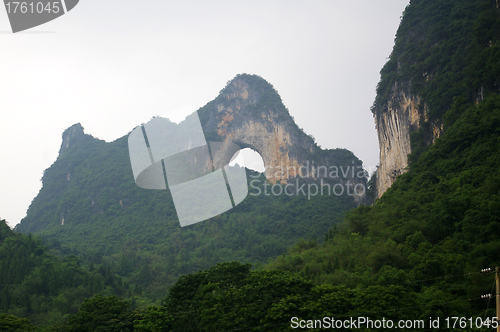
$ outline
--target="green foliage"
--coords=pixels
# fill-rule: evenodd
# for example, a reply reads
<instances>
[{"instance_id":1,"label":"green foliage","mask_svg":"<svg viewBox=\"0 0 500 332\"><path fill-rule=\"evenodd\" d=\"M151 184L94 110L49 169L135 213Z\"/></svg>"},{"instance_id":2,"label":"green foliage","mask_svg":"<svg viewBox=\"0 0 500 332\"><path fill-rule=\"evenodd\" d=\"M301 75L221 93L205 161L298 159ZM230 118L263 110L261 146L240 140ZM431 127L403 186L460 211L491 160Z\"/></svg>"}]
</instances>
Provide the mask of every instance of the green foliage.
<instances>
[{"instance_id":1,"label":"green foliage","mask_svg":"<svg viewBox=\"0 0 500 332\"><path fill-rule=\"evenodd\" d=\"M171 331L171 324L174 318L166 311L168 310L164 307L149 306L142 314L142 318L134 321L134 331L145 332L166 332Z\"/></svg>"},{"instance_id":2,"label":"green foliage","mask_svg":"<svg viewBox=\"0 0 500 332\"><path fill-rule=\"evenodd\" d=\"M134 331L134 321L140 321L143 315L138 311L132 311L129 302L114 296L104 296L98 293L97 295L83 302L77 314L69 317L67 328L68 332L81 332L114 331L118 332L130 331Z\"/></svg>"},{"instance_id":3,"label":"green foliage","mask_svg":"<svg viewBox=\"0 0 500 332\"><path fill-rule=\"evenodd\" d=\"M21 332L34 331L35 327L31 324L29 320L25 318L20 318L13 315L5 314L0 312L0 331L9 332Z\"/></svg>"},{"instance_id":4,"label":"green foliage","mask_svg":"<svg viewBox=\"0 0 500 332\"><path fill-rule=\"evenodd\" d=\"M131 312L128 302L112 297L97 296L84 302L77 315L71 316L67 327L69 331L133 331L155 332L160 331L225 331L243 329L253 330L258 328L267 331L288 331L293 316L302 319L329 317L353 317L370 315L372 319L403 319L413 317L411 311L396 311L392 309L410 307L415 304L416 297L414 293L407 292L403 286L371 286L364 288L354 288L326 285L318 286L293 273L276 270L250 271L250 265L233 262L218 264L209 269L183 276L172 286L163 306L150 306L147 310ZM130 324L130 317L135 317L133 328Z\"/></svg>"},{"instance_id":5,"label":"green foliage","mask_svg":"<svg viewBox=\"0 0 500 332\"><path fill-rule=\"evenodd\" d=\"M75 256L71 255L61 259L49 253L47 249L38 238L14 233L6 224L4 220L0 220L0 312L9 313L21 317L29 318L35 324L58 326L63 324L68 314L76 313L81 302L85 299L99 292L107 292L112 294L127 295L127 290L134 286L122 281L119 277L112 275L104 265L100 264L98 270L90 271L80 265L80 261Z\"/></svg>"},{"instance_id":6,"label":"green foliage","mask_svg":"<svg viewBox=\"0 0 500 332\"><path fill-rule=\"evenodd\" d=\"M500 87L499 83L500 71L500 44L498 43L500 35L500 15L495 6L495 1L487 0L445 0L441 1L423 0L414 2L406 8L396 36L395 45L389 60L381 71L381 80L377 87L377 96L373 108L382 110L396 84L411 84L412 92L422 98L429 108L427 118L431 120L440 119L452 106L456 97L465 96L469 102L476 100L489 92L498 92Z\"/></svg>"},{"instance_id":7,"label":"green foliage","mask_svg":"<svg viewBox=\"0 0 500 332\"><path fill-rule=\"evenodd\" d=\"M232 262L217 265L209 269L181 277L171 289L162 307L148 307L149 314L144 314L143 319L134 327L145 329L139 331L219 331L246 330L289 331L292 317L303 319L321 319L325 317L345 318L369 315L373 319L409 319L414 317L412 311L394 310L394 308L406 308L414 306L416 302L416 293L408 292L401 286L371 286L364 288L354 288L326 285L318 286L293 273L276 270L251 271L249 265Z\"/></svg>"}]
</instances>

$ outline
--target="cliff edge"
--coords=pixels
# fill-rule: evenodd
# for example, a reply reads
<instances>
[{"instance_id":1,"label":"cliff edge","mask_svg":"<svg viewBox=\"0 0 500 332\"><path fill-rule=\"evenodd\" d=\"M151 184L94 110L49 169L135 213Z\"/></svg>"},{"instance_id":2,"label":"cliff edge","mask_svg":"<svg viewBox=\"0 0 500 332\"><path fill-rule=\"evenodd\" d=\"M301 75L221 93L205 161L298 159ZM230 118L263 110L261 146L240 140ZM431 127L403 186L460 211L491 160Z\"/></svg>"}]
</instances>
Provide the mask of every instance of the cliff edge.
<instances>
[{"instance_id":1,"label":"cliff edge","mask_svg":"<svg viewBox=\"0 0 500 332\"><path fill-rule=\"evenodd\" d=\"M479 103L488 93L497 93L500 89L500 70L497 63L498 36L500 35L500 9L496 0L444 0L439 2L428 0L412 0L403 13L402 20L395 39L395 45L388 61L382 69L376 97L372 109L379 141L380 159L373 190L375 198L379 198L389 188L399 175L407 171L412 161L417 159L421 152L434 143L458 117L461 105L467 102Z\"/></svg>"}]
</instances>

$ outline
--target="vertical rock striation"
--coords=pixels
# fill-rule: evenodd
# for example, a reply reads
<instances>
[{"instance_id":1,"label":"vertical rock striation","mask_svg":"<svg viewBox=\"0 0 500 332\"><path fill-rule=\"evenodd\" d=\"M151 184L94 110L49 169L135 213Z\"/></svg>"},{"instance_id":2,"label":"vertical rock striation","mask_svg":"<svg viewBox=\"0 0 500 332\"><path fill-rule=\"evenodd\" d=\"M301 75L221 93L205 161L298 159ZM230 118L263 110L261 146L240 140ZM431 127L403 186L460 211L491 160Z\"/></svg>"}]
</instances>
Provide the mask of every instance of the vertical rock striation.
<instances>
[{"instance_id":1,"label":"vertical rock striation","mask_svg":"<svg viewBox=\"0 0 500 332\"><path fill-rule=\"evenodd\" d=\"M392 88L387 102L380 106L374 108L374 118L379 142L380 160L379 166L377 172L377 179L375 187L375 197L378 198L390 187L395 180L397 176L405 172L408 166L408 155L412 153L412 149L410 136L412 132L419 130L422 124L429 121L429 107L422 101L421 97L411 92L411 83L405 83L395 82ZM443 128L442 121L431 121L428 132L428 136L427 144L433 144L435 140L442 134Z\"/></svg>"}]
</instances>

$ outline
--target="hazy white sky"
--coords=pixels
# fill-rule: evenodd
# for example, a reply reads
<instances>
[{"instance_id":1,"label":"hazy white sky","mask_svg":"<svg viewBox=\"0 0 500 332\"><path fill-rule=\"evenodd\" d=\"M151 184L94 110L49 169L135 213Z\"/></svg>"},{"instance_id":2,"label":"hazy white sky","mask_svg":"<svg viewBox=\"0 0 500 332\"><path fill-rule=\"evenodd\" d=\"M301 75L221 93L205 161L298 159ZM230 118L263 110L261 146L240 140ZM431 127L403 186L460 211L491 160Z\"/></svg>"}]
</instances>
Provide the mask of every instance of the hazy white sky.
<instances>
[{"instance_id":1,"label":"hazy white sky","mask_svg":"<svg viewBox=\"0 0 500 332\"><path fill-rule=\"evenodd\" d=\"M125 135L135 127L154 116L181 109L197 109L216 97L226 83L239 73L259 74L274 86L297 123L308 134L312 134L323 148L347 148L363 161L366 170L378 164L378 143L373 119L370 111L380 70L390 54L401 15L410 0L295 1L158 1L82 0L72 11L55 20L21 33L12 34L5 9L0 7L0 216L13 226L23 218L29 205L40 189L42 172L55 161L60 147L62 131L79 121L87 133L109 142Z\"/></svg>"}]
</instances>

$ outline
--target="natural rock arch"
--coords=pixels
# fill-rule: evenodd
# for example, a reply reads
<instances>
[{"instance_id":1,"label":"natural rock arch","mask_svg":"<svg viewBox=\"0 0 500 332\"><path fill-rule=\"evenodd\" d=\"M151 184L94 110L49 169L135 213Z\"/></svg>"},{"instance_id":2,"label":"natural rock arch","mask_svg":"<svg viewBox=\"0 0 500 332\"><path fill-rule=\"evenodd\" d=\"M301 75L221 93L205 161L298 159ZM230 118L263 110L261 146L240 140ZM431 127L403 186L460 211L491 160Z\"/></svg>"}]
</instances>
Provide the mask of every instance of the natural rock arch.
<instances>
[{"instance_id":1,"label":"natural rock arch","mask_svg":"<svg viewBox=\"0 0 500 332\"><path fill-rule=\"evenodd\" d=\"M315 178L317 166L330 166L355 167L362 170L362 163L350 151L343 149L323 150L317 146L312 137L308 136L296 125L275 89L267 82L259 76L242 74L238 76L228 83L216 99L209 103L198 111L202 125L207 141L218 141L223 143L221 151L213 156L214 164L220 167L228 163L235 152L234 143L241 149L249 148L259 153L262 158L267 171L268 180L272 183L278 182L285 183L297 176ZM366 184L366 179L356 176L358 172L353 177L350 171L345 177L338 179L339 182L361 183ZM288 171L281 173L274 171L280 168Z\"/></svg>"}]
</instances>

